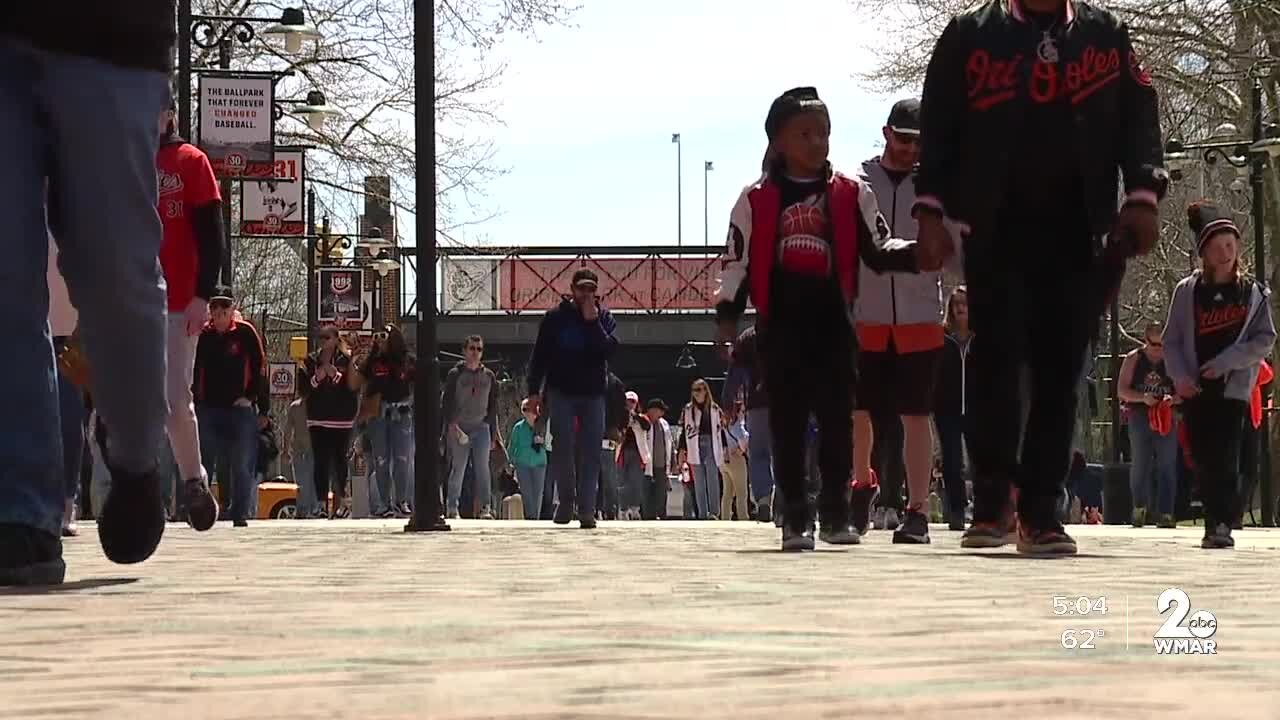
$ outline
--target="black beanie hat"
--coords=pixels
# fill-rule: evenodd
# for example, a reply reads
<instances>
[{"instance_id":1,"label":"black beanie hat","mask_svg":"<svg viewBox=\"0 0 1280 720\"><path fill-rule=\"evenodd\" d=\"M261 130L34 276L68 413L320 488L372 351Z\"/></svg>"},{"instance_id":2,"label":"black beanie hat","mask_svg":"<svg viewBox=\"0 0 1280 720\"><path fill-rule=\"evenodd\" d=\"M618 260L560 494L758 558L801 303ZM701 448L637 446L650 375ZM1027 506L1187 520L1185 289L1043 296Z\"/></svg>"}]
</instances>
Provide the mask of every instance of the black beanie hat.
<instances>
[{"instance_id":1,"label":"black beanie hat","mask_svg":"<svg viewBox=\"0 0 1280 720\"><path fill-rule=\"evenodd\" d=\"M1190 204L1187 210L1189 225L1192 231L1196 236L1196 249L1198 255L1203 253L1204 246L1211 237L1221 231L1228 231L1240 238L1240 231L1228 213L1215 204L1207 200Z\"/></svg>"},{"instance_id":2,"label":"black beanie hat","mask_svg":"<svg viewBox=\"0 0 1280 720\"><path fill-rule=\"evenodd\" d=\"M815 87L799 87L787 91L774 100L767 115L765 126L767 136L771 142L777 133L789 119L804 112L819 111L829 118L828 110L825 104L819 97Z\"/></svg>"}]
</instances>

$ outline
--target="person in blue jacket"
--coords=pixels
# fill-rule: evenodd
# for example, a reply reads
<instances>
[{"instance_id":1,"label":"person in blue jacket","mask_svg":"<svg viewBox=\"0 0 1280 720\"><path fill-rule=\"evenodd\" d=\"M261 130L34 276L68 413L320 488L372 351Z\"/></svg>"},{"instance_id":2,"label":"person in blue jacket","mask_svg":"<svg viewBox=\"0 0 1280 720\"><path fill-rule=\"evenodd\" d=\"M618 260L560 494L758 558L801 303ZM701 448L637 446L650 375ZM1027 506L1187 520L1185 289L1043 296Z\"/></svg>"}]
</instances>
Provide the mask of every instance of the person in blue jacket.
<instances>
[{"instance_id":1,"label":"person in blue jacket","mask_svg":"<svg viewBox=\"0 0 1280 720\"><path fill-rule=\"evenodd\" d=\"M596 526L595 512L600 453L594 451L605 434L605 394L609 361L617 350L616 321L597 298L598 276L584 267L574 273L571 283L572 295L546 314L540 325L528 373L528 404L536 412L549 414L551 434L556 438L557 451L551 454L549 470L551 485L557 489L560 501L553 519L557 524L569 524L576 506L581 528L590 529ZM579 447L592 450L581 454L581 467L574 467Z\"/></svg>"}]
</instances>

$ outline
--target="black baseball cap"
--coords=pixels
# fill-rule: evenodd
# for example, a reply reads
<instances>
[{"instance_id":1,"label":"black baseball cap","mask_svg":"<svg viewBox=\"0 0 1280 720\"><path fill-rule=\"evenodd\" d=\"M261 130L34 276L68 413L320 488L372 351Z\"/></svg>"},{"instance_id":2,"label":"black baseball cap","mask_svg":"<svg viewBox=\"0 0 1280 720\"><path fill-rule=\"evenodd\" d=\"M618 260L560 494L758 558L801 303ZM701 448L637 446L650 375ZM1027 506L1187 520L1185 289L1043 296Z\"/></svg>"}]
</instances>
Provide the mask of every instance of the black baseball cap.
<instances>
[{"instance_id":1,"label":"black baseball cap","mask_svg":"<svg viewBox=\"0 0 1280 720\"><path fill-rule=\"evenodd\" d=\"M217 302L219 303L234 304L235 297L231 287L224 285L217 286L209 300L212 303Z\"/></svg>"},{"instance_id":2,"label":"black baseball cap","mask_svg":"<svg viewBox=\"0 0 1280 720\"><path fill-rule=\"evenodd\" d=\"M594 289L598 287L598 277L592 270L584 268L576 271L572 277L571 286L575 288L581 286L589 286Z\"/></svg>"},{"instance_id":3,"label":"black baseball cap","mask_svg":"<svg viewBox=\"0 0 1280 720\"><path fill-rule=\"evenodd\" d=\"M915 98L909 98L897 102L893 105L886 124L891 131L902 134L913 135L920 135L920 101Z\"/></svg>"}]
</instances>

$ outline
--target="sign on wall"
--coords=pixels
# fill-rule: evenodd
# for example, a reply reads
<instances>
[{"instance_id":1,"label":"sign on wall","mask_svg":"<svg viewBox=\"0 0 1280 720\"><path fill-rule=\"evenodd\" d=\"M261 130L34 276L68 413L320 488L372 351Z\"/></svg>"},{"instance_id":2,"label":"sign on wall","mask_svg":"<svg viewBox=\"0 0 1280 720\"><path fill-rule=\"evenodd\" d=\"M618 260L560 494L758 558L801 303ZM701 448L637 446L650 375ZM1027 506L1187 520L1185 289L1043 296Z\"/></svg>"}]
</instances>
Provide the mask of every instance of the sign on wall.
<instances>
[{"instance_id":1,"label":"sign on wall","mask_svg":"<svg viewBox=\"0 0 1280 720\"><path fill-rule=\"evenodd\" d=\"M245 179L242 184L241 233L248 235L287 236L300 236L305 234L305 168L303 151L277 148L274 155L272 179L256 180Z\"/></svg>"},{"instance_id":2,"label":"sign on wall","mask_svg":"<svg viewBox=\"0 0 1280 720\"><path fill-rule=\"evenodd\" d=\"M296 379L297 365L292 362L270 362L269 372L270 393L272 397L294 397L296 390Z\"/></svg>"},{"instance_id":3,"label":"sign on wall","mask_svg":"<svg viewBox=\"0 0 1280 720\"><path fill-rule=\"evenodd\" d=\"M318 320L322 323L338 323L358 327L363 324L364 317L363 306L364 294L362 273L359 269L339 268L320 268L318 272Z\"/></svg>"},{"instance_id":4,"label":"sign on wall","mask_svg":"<svg viewBox=\"0 0 1280 720\"><path fill-rule=\"evenodd\" d=\"M474 311L495 310L499 308L498 281L498 260L481 258L459 258L446 256L441 258L443 286L441 296L441 311Z\"/></svg>"},{"instance_id":5,"label":"sign on wall","mask_svg":"<svg viewBox=\"0 0 1280 720\"><path fill-rule=\"evenodd\" d=\"M198 112L199 146L207 154L216 174L226 177L269 176L274 144L274 83L271 77L200 75ZM251 166L265 167L265 174L249 173Z\"/></svg>"}]
</instances>

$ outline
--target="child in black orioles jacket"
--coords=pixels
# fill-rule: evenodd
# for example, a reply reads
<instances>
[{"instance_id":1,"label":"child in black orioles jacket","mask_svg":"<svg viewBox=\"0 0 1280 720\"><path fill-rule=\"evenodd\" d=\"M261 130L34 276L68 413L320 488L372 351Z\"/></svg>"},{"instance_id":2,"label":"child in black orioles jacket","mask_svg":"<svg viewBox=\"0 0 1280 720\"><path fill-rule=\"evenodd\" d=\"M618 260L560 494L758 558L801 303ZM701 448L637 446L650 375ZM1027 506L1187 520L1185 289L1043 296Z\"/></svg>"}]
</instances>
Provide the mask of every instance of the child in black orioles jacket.
<instances>
[{"instance_id":1,"label":"child in black orioles jacket","mask_svg":"<svg viewBox=\"0 0 1280 720\"><path fill-rule=\"evenodd\" d=\"M831 544L858 544L859 537L850 520L851 424L855 342L850 314L860 259L877 271L916 271L914 244L899 240L888 242L888 228L869 185L833 171L828 160L830 121L827 109L814 88L795 88L773 101L764 126L770 142L763 176L744 190L733 209L716 308L721 341L731 341L748 298L756 308L759 350L769 394L776 480L784 498L782 545L784 552L814 549L813 511L805 491L805 434L811 412L816 417L821 433L819 460L823 485L819 502L820 538Z\"/></svg>"}]
</instances>

